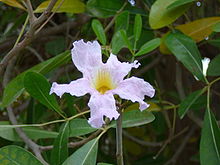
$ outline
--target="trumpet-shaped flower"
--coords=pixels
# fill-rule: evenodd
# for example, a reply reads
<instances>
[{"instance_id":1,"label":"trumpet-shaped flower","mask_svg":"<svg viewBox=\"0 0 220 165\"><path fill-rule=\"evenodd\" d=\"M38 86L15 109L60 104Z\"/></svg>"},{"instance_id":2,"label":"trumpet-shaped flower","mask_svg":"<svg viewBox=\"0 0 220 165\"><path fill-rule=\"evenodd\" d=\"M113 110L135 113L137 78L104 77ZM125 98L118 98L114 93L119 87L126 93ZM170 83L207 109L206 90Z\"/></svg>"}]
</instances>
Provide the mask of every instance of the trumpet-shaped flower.
<instances>
[{"instance_id":1,"label":"trumpet-shaped flower","mask_svg":"<svg viewBox=\"0 0 220 165\"><path fill-rule=\"evenodd\" d=\"M88 121L91 126L96 128L100 128L104 123L103 116L108 117L111 121L114 117L115 121L119 117L119 113L117 111L114 95L117 95L123 99L130 100L133 102L139 102L141 111L145 109L150 105L143 101L145 96L153 97L155 92L154 88L147 82L142 79L135 77L124 79L127 74L129 73L132 68L138 68L140 64L136 60L132 63L120 62L115 55L111 54L109 58L105 64L102 61L101 47L97 41L89 42L85 42L81 40L73 42L73 48L71 52L72 56L72 60L76 67L83 75L83 77L71 82L68 84L58 84L54 82L51 87L50 94L54 93L61 97L64 93L68 93L74 96L82 96L86 94L90 94L91 96L88 105L90 109L90 117Z\"/></svg>"}]
</instances>

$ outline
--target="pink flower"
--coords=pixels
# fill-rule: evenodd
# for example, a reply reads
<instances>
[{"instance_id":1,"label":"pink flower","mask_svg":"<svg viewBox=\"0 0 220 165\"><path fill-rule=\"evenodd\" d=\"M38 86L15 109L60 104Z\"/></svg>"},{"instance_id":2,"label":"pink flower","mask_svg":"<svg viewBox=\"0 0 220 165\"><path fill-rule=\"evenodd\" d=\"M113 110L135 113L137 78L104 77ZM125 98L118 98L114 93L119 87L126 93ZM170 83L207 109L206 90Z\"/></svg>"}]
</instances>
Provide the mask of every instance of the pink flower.
<instances>
[{"instance_id":1,"label":"pink flower","mask_svg":"<svg viewBox=\"0 0 220 165\"><path fill-rule=\"evenodd\" d=\"M154 88L147 82L142 79L135 77L124 79L125 76L129 73L132 68L138 68L139 64L136 60L134 63L120 62L115 55L111 54L109 58L105 64L102 61L101 47L97 41L90 42L86 42L82 41L84 40L74 41L73 46L74 46L71 52L73 62L79 71L83 73L83 78L78 79L67 84L58 84L54 82L51 87L50 94L54 93L61 97L64 93L68 93L74 96L82 96L88 93L91 95L88 105L90 107L91 115L88 121L91 126L96 128L100 128L104 123L103 117L105 116L112 120L114 117L115 121L119 116L115 103L114 95L118 95L123 99L131 100L133 102L139 102L141 111L149 107L147 103L143 101L145 96L153 97L155 92Z\"/></svg>"}]
</instances>

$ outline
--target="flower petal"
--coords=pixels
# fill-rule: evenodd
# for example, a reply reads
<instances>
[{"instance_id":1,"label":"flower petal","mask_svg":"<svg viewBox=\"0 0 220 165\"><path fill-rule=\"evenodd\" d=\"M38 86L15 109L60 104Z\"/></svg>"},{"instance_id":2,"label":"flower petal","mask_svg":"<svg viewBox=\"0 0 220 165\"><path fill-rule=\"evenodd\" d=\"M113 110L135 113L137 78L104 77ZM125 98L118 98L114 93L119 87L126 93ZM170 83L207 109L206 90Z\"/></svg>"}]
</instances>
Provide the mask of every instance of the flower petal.
<instances>
[{"instance_id":1,"label":"flower petal","mask_svg":"<svg viewBox=\"0 0 220 165\"><path fill-rule=\"evenodd\" d=\"M97 93L93 93L89 101L88 105L90 108L91 112L91 116L88 121L91 126L97 128L101 128L104 123L103 116L105 116L109 118L111 121L114 117L115 121L119 116L119 114L116 109L115 100L113 95L111 94L102 94L104 95Z\"/></svg>"},{"instance_id":2,"label":"flower petal","mask_svg":"<svg viewBox=\"0 0 220 165\"><path fill-rule=\"evenodd\" d=\"M89 42L85 42L82 40L78 40L80 41L75 41L73 44L73 49L71 50L72 56L72 60L75 65L79 71L80 71L84 74L86 74L93 70L94 67L99 66L103 64L102 62L101 47L97 41Z\"/></svg>"},{"instance_id":3,"label":"flower petal","mask_svg":"<svg viewBox=\"0 0 220 165\"><path fill-rule=\"evenodd\" d=\"M133 77L126 79L121 82L116 89L112 90L111 92L118 95L123 99L131 100L133 102L139 102L140 106L140 110L143 110L149 107L149 105L143 101L145 96L153 97L155 93L155 91L153 87L147 82L146 82L142 79L136 77Z\"/></svg>"},{"instance_id":4,"label":"flower petal","mask_svg":"<svg viewBox=\"0 0 220 165\"><path fill-rule=\"evenodd\" d=\"M111 54L106 64L109 69L109 70L111 73L113 80L117 84L122 81L125 76L130 72L132 68L138 68L140 66L140 62L139 64L138 61L135 60L133 63L123 62L121 62L118 60L116 55Z\"/></svg>"},{"instance_id":5,"label":"flower petal","mask_svg":"<svg viewBox=\"0 0 220 165\"><path fill-rule=\"evenodd\" d=\"M68 93L72 95L73 96L82 96L88 93L91 93L93 89L90 86L89 82L84 78L80 78L82 79L78 79L74 81L72 81L68 84L58 84L55 82L53 83L51 88L50 90L50 94L54 93L60 97L65 93Z\"/></svg>"}]
</instances>

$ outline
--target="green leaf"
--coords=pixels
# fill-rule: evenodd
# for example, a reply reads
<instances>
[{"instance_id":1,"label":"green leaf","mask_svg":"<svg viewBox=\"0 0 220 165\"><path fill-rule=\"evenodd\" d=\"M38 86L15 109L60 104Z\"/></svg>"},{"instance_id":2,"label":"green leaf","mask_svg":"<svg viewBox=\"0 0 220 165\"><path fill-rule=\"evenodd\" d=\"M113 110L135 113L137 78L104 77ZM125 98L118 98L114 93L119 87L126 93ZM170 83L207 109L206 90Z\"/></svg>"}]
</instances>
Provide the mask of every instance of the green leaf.
<instances>
[{"instance_id":1,"label":"green leaf","mask_svg":"<svg viewBox=\"0 0 220 165\"><path fill-rule=\"evenodd\" d=\"M185 67L194 75L200 80L205 81L205 78L203 74L202 67L201 56L196 44L191 38L185 35L178 32L174 33L170 33L165 39L165 43L166 45L169 49L176 57L180 62L182 62Z\"/></svg>"},{"instance_id":2,"label":"green leaf","mask_svg":"<svg viewBox=\"0 0 220 165\"><path fill-rule=\"evenodd\" d=\"M106 38L104 30L102 25L100 21L96 19L95 18L92 22L92 28L98 38L99 41L104 45L106 45Z\"/></svg>"},{"instance_id":3,"label":"green leaf","mask_svg":"<svg viewBox=\"0 0 220 165\"><path fill-rule=\"evenodd\" d=\"M146 54L150 52L160 46L161 40L160 38L156 38L154 39L153 39L149 41L143 45L142 45L140 49L135 55L136 56L140 56L144 54Z\"/></svg>"},{"instance_id":4,"label":"green leaf","mask_svg":"<svg viewBox=\"0 0 220 165\"><path fill-rule=\"evenodd\" d=\"M177 8L178 7L180 7L187 4L192 4L190 3L195 2L195 0L177 0L171 4L166 8L169 10L173 10Z\"/></svg>"},{"instance_id":5,"label":"green leaf","mask_svg":"<svg viewBox=\"0 0 220 165\"><path fill-rule=\"evenodd\" d=\"M56 138L58 134L57 132L49 131L34 127L24 127L23 130L30 139L35 140L49 138ZM1 137L8 140L13 141L22 141L17 134L15 130L14 131L15 126L11 125L10 124L8 121L0 121L0 137ZM11 127L6 127L9 126Z\"/></svg>"},{"instance_id":6,"label":"green leaf","mask_svg":"<svg viewBox=\"0 0 220 165\"><path fill-rule=\"evenodd\" d=\"M122 127L125 128L139 126L150 123L151 122L155 119L154 115L150 112L149 112L146 110L141 112L140 110L131 110L133 111L124 112L123 115ZM110 126L115 128L116 127L116 123L117 122L113 121L112 122L110 125Z\"/></svg>"},{"instance_id":7,"label":"green leaf","mask_svg":"<svg viewBox=\"0 0 220 165\"><path fill-rule=\"evenodd\" d=\"M54 6L52 10L54 12L59 13L63 12L70 13L81 13L85 11L85 4L79 0L58 0ZM45 10L49 4L50 2L50 0L47 0L40 4L34 12L36 13L40 13L44 11L45 11Z\"/></svg>"},{"instance_id":8,"label":"green leaf","mask_svg":"<svg viewBox=\"0 0 220 165\"><path fill-rule=\"evenodd\" d=\"M3 165L44 165L30 152L29 152L22 148L18 146L13 145L9 145L2 148L0 148L0 164Z\"/></svg>"},{"instance_id":9,"label":"green leaf","mask_svg":"<svg viewBox=\"0 0 220 165\"><path fill-rule=\"evenodd\" d=\"M220 163L220 131L216 120L214 116L210 110L206 110L206 112L202 129L202 132L200 144L200 161L201 165L219 165Z\"/></svg>"},{"instance_id":10,"label":"green leaf","mask_svg":"<svg viewBox=\"0 0 220 165\"><path fill-rule=\"evenodd\" d=\"M95 138L84 145L76 151L68 158L67 159L62 165L76 165L96 165L97 152L98 148L98 142L99 138Z\"/></svg>"},{"instance_id":11,"label":"green leaf","mask_svg":"<svg viewBox=\"0 0 220 165\"><path fill-rule=\"evenodd\" d=\"M25 10L25 9L22 4L22 3L19 2L19 0L0 0L0 2L2 2L10 6L11 6Z\"/></svg>"},{"instance_id":12,"label":"green leaf","mask_svg":"<svg viewBox=\"0 0 220 165\"><path fill-rule=\"evenodd\" d=\"M58 104L54 95L49 95L51 86L50 84L45 77L38 73L34 72L27 72L24 78L24 86L27 91L32 97L36 99L44 105L50 109L52 109L54 110L62 116L62 112Z\"/></svg>"},{"instance_id":13,"label":"green leaf","mask_svg":"<svg viewBox=\"0 0 220 165\"><path fill-rule=\"evenodd\" d=\"M181 119L183 119L183 118L188 111L191 107L196 101L205 91L207 89L203 88L202 90L198 90L192 93L183 100L180 105L178 111L178 113Z\"/></svg>"},{"instance_id":14,"label":"green leaf","mask_svg":"<svg viewBox=\"0 0 220 165\"><path fill-rule=\"evenodd\" d=\"M112 165L114 164L104 163L99 163L96 165Z\"/></svg>"},{"instance_id":15,"label":"green leaf","mask_svg":"<svg viewBox=\"0 0 220 165\"><path fill-rule=\"evenodd\" d=\"M124 46L125 48L125 44L120 31L117 31L114 35L111 42L111 46L112 52L113 54L117 54Z\"/></svg>"},{"instance_id":16,"label":"green leaf","mask_svg":"<svg viewBox=\"0 0 220 165\"><path fill-rule=\"evenodd\" d=\"M125 30L120 30L120 32L124 42L129 50L130 50L131 53L132 51L132 49L131 44L128 38Z\"/></svg>"},{"instance_id":17,"label":"green leaf","mask_svg":"<svg viewBox=\"0 0 220 165\"><path fill-rule=\"evenodd\" d=\"M51 152L51 164L55 165L59 165L63 163L66 159L68 156L68 146L69 130L69 122L67 121L60 129L58 137L55 140L53 146L54 146Z\"/></svg>"},{"instance_id":18,"label":"green leaf","mask_svg":"<svg viewBox=\"0 0 220 165\"><path fill-rule=\"evenodd\" d=\"M124 2L120 0L112 0L108 1L98 0L89 0L87 3L87 10L95 16L98 17L104 18L109 17L115 15L118 10L122 7Z\"/></svg>"},{"instance_id":19,"label":"green leaf","mask_svg":"<svg viewBox=\"0 0 220 165\"><path fill-rule=\"evenodd\" d=\"M216 32L220 32L220 22L216 23L213 27L213 31Z\"/></svg>"},{"instance_id":20,"label":"green leaf","mask_svg":"<svg viewBox=\"0 0 220 165\"><path fill-rule=\"evenodd\" d=\"M134 31L134 37L135 41L138 41L140 37L142 29L142 19L140 14L138 14L135 16Z\"/></svg>"},{"instance_id":21,"label":"green leaf","mask_svg":"<svg viewBox=\"0 0 220 165\"><path fill-rule=\"evenodd\" d=\"M5 107L6 107L12 103L14 101L22 94L24 90L23 79L26 73L32 71L39 72L37 73L45 74L58 67L64 64L69 61L70 61L71 57L70 55L70 51L65 51L67 52L62 53L59 55L41 63L33 67L18 75L18 76L8 83L5 89L3 94L2 105L0 106Z\"/></svg>"},{"instance_id":22,"label":"green leaf","mask_svg":"<svg viewBox=\"0 0 220 165\"><path fill-rule=\"evenodd\" d=\"M116 18L115 23L115 32L116 32L123 29L126 30L128 29L129 25L129 12L127 11L123 11L123 12L119 14Z\"/></svg>"},{"instance_id":23,"label":"green leaf","mask_svg":"<svg viewBox=\"0 0 220 165\"><path fill-rule=\"evenodd\" d=\"M185 12L191 4L192 3L184 3L183 0L178 2L183 2L183 4L176 2L178 0L156 0L154 4L152 6L150 12L149 19L149 23L152 29L158 29L170 24L173 22ZM168 9L171 8L172 10Z\"/></svg>"},{"instance_id":24,"label":"green leaf","mask_svg":"<svg viewBox=\"0 0 220 165\"><path fill-rule=\"evenodd\" d=\"M210 76L219 76L220 74L220 66L219 68L220 60L220 55L216 56L214 59L213 58L209 64L207 71L207 75Z\"/></svg>"},{"instance_id":25,"label":"green leaf","mask_svg":"<svg viewBox=\"0 0 220 165\"><path fill-rule=\"evenodd\" d=\"M70 126L70 137L73 137L85 135L92 132L96 131L97 129L92 127L89 125L87 120L85 119L75 119L71 120L69 124Z\"/></svg>"}]
</instances>

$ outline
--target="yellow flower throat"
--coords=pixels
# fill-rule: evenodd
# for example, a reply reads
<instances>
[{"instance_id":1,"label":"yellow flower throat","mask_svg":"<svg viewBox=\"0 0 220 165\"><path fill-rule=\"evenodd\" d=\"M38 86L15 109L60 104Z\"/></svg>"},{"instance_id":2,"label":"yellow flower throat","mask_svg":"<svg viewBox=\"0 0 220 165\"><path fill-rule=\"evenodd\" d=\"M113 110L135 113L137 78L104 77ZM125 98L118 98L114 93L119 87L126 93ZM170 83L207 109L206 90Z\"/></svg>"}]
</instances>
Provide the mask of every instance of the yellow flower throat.
<instances>
[{"instance_id":1,"label":"yellow flower throat","mask_svg":"<svg viewBox=\"0 0 220 165\"><path fill-rule=\"evenodd\" d=\"M115 86L112 81L112 78L109 72L108 71L103 69L104 70L99 70L96 75L95 79L94 84L95 89L100 93L103 94L107 91L115 88Z\"/></svg>"}]
</instances>

